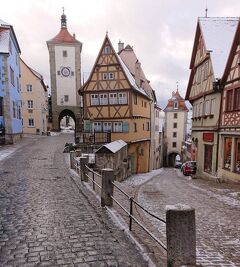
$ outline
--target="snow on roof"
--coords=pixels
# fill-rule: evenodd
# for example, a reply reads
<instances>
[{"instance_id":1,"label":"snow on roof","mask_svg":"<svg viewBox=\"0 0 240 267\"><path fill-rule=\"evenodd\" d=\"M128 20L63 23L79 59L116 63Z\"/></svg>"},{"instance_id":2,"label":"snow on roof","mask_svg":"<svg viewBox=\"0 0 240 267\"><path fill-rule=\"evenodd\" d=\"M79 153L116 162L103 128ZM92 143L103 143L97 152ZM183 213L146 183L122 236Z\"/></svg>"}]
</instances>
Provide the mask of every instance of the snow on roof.
<instances>
[{"instance_id":1,"label":"snow on roof","mask_svg":"<svg viewBox=\"0 0 240 267\"><path fill-rule=\"evenodd\" d=\"M200 25L203 36L205 42L206 50L210 52L213 68L215 78L221 78L223 74L234 37L237 27L239 19L238 17L230 17L226 18L214 17L204 17L199 19Z\"/></svg>"},{"instance_id":2,"label":"snow on roof","mask_svg":"<svg viewBox=\"0 0 240 267\"><path fill-rule=\"evenodd\" d=\"M104 145L97 150L96 153L104 147L111 151L113 153L115 153L121 149L128 144L122 140L118 140L113 142L112 142L105 145Z\"/></svg>"},{"instance_id":3,"label":"snow on roof","mask_svg":"<svg viewBox=\"0 0 240 267\"><path fill-rule=\"evenodd\" d=\"M11 26L9 23L5 22L4 21L0 19L0 27L6 27L7 25L7 27Z\"/></svg>"},{"instance_id":4,"label":"snow on roof","mask_svg":"<svg viewBox=\"0 0 240 267\"><path fill-rule=\"evenodd\" d=\"M135 90L136 90L142 94L148 97L149 97L148 95L143 88L137 86L137 85L134 78L131 73L130 71L121 58L118 54L116 54L122 67L124 70L125 74L126 74L129 81Z\"/></svg>"},{"instance_id":5,"label":"snow on roof","mask_svg":"<svg viewBox=\"0 0 240 267\"><path fill-rule=\"evenodd\" d=\"M9 45L10 33L9 29L0 29L0 53L8 53L9 51Z\"/></svg>"}]
</instances>

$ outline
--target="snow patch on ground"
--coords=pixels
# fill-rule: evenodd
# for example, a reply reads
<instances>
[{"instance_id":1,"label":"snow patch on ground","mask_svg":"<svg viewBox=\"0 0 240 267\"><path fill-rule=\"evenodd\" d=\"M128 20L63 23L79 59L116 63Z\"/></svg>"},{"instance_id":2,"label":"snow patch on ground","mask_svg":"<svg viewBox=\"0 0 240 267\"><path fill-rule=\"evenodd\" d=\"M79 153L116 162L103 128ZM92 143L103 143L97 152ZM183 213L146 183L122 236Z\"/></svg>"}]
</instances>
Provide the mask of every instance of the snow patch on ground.
<instances>
[{"instance_id":1,"label":"snow patch on ground","mask_svg":"<svg viewBox=\"0 0 240 267\"><path fill-rule=\"evenodd\" d=\"M8 149L0 150L0 161L4 160L4 159L9 157L18 149L16 148L6 148Z\"/></svg>"},{"instance_id":2,"label":"snow patch on ground","mask_svg":"<svg viewBox=\"0 0 240 267\"><path fill-rule=\"evenodd\" d=\"M221 194L217 194L211 191L206 191L206 190L192 184L190 184L188 185L198 190L203 192L210 197L216 198L217 199L221 202L225 203L225 204L233 207L237 207L240 208L240 200L237 199L232 197L223 195Z\"/></svg>"},{"instance_id":3,"label":"snow patch on ground","mask_svg":"<svg viewBox=\"0 0 240 267\"><path fill-rule=\"evenodd\" d=\"M126 185L135 186L141 185L157 175L161 174L162 170L163 172L162 167L161 169L157 169L152 171L148 173L137 174L133 175L127 179L122 182L122 184Z\"/></svg>"}]
</instances>

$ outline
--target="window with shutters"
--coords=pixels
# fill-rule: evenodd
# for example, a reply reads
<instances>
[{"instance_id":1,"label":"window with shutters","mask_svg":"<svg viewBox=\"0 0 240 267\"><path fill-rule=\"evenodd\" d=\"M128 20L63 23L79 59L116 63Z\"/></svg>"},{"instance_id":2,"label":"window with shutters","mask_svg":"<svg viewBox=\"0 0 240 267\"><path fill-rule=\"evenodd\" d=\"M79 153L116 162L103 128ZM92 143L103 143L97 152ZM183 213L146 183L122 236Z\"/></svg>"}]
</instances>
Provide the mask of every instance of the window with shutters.
<instances>
[{"instance_id":1,"label":"window with shutters","mask_svg":"<svg viewBox=\"0 0 240 267\"><path fill-rule=\"evenodd\" d=\"M109 104L118 104L118 102L117 93L110 93L109 96Z\"/></svg>"},{"instance_id":2,"label":"window with shutters","mask_svg":"<svg viewBox=\"0 0 240 267\"><path fill-rule=\"evenodd\" d=\"M99 94L100 105L107 105L108 103L108 96L105 92L105 94Z\"/></svg>"},{"instance_id":3,"label":"window with shutters","mask_svg":"<svg viewBox=\"0 0 240 267\"><path fill-rule=\"evenodd\" d=\"M123 92L125 93L118 93L118 103L121 104L127 104L127 93Z\"/></svg>"},{"instance_id":4,"label":"window with shutters","mask_svg":"<svg viewBox=\"0 0 240 267\"><path fill-rule=\"evenodd\" d=\"M99 99L98 94L91 94L91 104L92 106L97 105L99 105Z\"/></svg>"},{"instance_id":5,"label":"window with shutters","mask_svg":"<svg viewBox=\"0 0 240 267\"><path fill-rule=\"evenodd\" d=\"M211 106L210 110L211 108L210 113L212 115L214 115L215 109L215 107L216 99L212 99L211 102Z\"/></svg>"},{"instance_id":6,"label":"window with shutters","mask_svg":"<svg viewBox=\"0 0 240 267\"><path fill-rule=\"evenodd\" d=\"M94 122L93 124L93 128L95 132L101 132L102 130L102 123L100 122Z\"/></svg>"},{"instance_id":7,"label":"window with shutters","mask_svg":"<svg viewBox=\"0 0 240 267\"><path fill-rule=\"evenodd\" d=\"M209 115L210 113L210 102L208 99L206 102L205 100L204 107L204 115Z\"/></svg>"},{"instance_id":8,"label":"window with shutters","mask_svg":"<svg viewBox=\"0 0 240 267\"><path fill-rule=\"evenodd\" d=\"M112 132L112 123L110 122L103 122L103 132Z\"/></svg>"},{"instance_id":9,"label":"window with shutters","mask_svg":"<svg viewBox=\"0 0 240 267\"><path fill-rule=\"evenodd\" d=\"M113 125L113 132L122 132L123 131L122 122L114 122Z\"/></svg>"},{"instance_id":10,"label":"window with shutters","mask_svg":"<svg viewBox=\"0 0 240 267\"><path fill-rule=\"evenodd\" d=\"M124 133L129 132L129 123L127 122L123 122L123 132L126 132Z\"/></svg>"}]
</instances>

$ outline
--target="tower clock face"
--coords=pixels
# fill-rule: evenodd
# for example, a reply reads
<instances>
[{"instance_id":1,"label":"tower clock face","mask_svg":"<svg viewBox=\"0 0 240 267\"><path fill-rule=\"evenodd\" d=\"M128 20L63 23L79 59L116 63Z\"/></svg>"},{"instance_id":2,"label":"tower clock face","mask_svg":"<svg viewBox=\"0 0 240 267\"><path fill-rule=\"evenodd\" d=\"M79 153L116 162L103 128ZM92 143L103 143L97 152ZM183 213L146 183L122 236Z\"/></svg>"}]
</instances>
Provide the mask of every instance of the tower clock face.
<instances>
[{"instance_id":1,"label":"tower clock face","mask_svg":"<svg viewBox=\"0 0 240 267\"><path fill-rule=\"evenodd\" d=\"M62 67L61 70L61 75L64 77L69 77L71 73L71 71L70 67Z\"/></svg>"}]
</instances>

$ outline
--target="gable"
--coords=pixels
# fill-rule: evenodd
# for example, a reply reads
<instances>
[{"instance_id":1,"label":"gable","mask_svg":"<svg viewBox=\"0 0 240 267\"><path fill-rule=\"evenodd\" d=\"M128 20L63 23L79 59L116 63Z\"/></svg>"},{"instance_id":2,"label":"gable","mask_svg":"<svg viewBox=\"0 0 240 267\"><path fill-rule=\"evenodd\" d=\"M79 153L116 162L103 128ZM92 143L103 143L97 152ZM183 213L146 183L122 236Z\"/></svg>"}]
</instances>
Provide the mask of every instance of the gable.
<instances>
[{"instance_id":1,"label":"gable","mask_svg":"<svg viewBox=\"0 0 240 267\"><path fill-rule=\"evenodd\" d=\"M222 80L223 83L228 82L230 82L236 79L240 78L240 21L239 21L237 29L233 42L231 50L226 66Z\"/></svg>"},{"instance_id":2,"label":"gable","mask_svg":"<svg viewBox=\"0 0 240 267\"><path fill-rule=\"evenodd\" d=\"M92 91L116 90L131 89L131 85L126 76L122 67L120 63L117 55L107 35L103 43L96 60L88 80L83 86L80 90L87 91Z\"/></svg>"}]
</instances>

